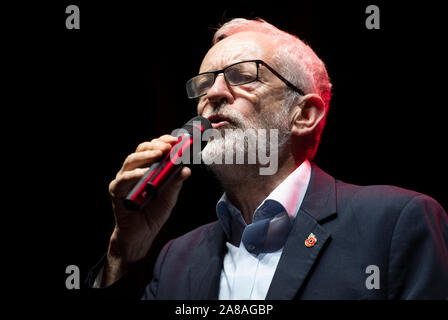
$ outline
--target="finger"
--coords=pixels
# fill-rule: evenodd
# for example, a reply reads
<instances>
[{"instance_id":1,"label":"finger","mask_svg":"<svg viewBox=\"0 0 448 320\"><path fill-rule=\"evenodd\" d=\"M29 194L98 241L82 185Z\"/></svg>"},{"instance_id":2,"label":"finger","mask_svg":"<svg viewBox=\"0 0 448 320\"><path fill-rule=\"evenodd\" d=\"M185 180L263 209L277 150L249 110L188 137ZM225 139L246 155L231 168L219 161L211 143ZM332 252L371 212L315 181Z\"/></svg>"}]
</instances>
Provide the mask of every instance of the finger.
<instances>
[{"instance_id":1,"label":"finger","mask_svg":"<svg viewBox=\"0 0 448 320\"><path fill-rule=\"evenodd\" d=\"M181 181L185 181L191 174L191 170L190 168L185 166L184 169L183 167L179 174L179 178Z\"/></svg>"},{"instance_id":2,"label":"finger","mask_svg":"<svg viewBox=\"0 0 448 320\"><path fill-rule=\"evenodd\" d=\"M191 169L187 167L183 167L179 172L177 172L171 184L177 188L180 188L185 180L191 175Z\"/></svg>"},{"instance_id":3,"label":"finger","mask_svg":"<svg viewBox=\"0 0 448 320\"><path fill-rule=\"evenodd\" d=\"M187 167L183 167L180 171L176 173L176 175L173 179L173 180L169 182L169 186L168 186L162 190L159 196L168 200L169 201L173 201L173 199L177 198L179 192L182 186L184 181L191 175L191 169Z\"/></svg>"},{"instance_id":4,"label":"finger","mask_svg":"<svg viewBox=\"0 0 448 320\"><path fill-rule=\"evenodd\" d=\"M174 136L166 134L167 135L164 135L158 138L158 139L162 140L162 141L167 143L174 144L178 141L178 138Z\"/></svg>"},{"instance_id":5,"label":"finger","mask_svg":"<svg viewBox=\"0 0 448 320\"><path fill-rule=\"evenodd\" d=\"M136 169L124 172L123 173L119 175L118 180L125 182L127 182L131 180L140 179L145 173L148 169L149 168L136 168Z\"/></svg>"},{"instance_id":6,"label":"finger","mask_svg":"<svg viewBox=\"0 0 448 320\"><path fill-rule=\"evenodd\" d=\"M166 152L168 152L172 145L159 139L153 139L152 141L148 142L144 142L139 145L136 150L136 152L140 152L148 150L160 150L165 153Z\"/></svg>"},{"instance_id":7,"label":"finger","mask_svg":"<svg viewBox=\"0 0 448 320\"><path fill-rule=\"evenodd\" d=\"M133 153L128 156L124 162L122 167L121 172L128 171L141 167L150 165L151 164L158 160L163 154L164 153L160 150L147 150L145 151Z\"/></svg>"},{"instance_id":8,"label":"finger","mask_svg":"<svg viewBox=\"0 0 448 320\"><path fill-rule=\"evenodd\" d=\"M141 179L148 169L149 168L136 168L136 169L117 174L116 178L110 183L109 188L109 193L114 197L118 198L125 197L139 179Z\"/></svg>"}]
</instances>

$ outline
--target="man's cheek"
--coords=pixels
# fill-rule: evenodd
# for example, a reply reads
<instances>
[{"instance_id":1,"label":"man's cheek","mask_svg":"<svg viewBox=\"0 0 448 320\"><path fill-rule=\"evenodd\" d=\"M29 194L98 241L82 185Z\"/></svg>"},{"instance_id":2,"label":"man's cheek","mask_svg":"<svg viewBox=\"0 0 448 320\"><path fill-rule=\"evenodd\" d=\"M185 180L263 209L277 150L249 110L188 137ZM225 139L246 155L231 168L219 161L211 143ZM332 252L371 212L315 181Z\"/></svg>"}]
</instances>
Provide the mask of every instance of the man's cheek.
<instances>
[{"instance_id":1,"label":"man's cheek","mask_svg":"<svg viewBox=\"0 0 448 320\"><path fill-rule=\"evenodd\" d=\"M201 98L201 99L198 103L197 107L197 111L198 115L202 116L204 111L205 106L205 102L203 98Z\"/></svg>"},{"instance_id":2,"label":"man's cheek","mask_svg":"<svg viewBox=\"0 0 448 320\"><path fill-rule=\"evenodd\" d=\"M238 91L235 91L238 96L243 99L252 104L258 103L259 99L260 92L259 91L260 88L256 87L253 86L253 83L249 83L249 84L241 86L239 86Z\"/></svg>"}]
</instances>

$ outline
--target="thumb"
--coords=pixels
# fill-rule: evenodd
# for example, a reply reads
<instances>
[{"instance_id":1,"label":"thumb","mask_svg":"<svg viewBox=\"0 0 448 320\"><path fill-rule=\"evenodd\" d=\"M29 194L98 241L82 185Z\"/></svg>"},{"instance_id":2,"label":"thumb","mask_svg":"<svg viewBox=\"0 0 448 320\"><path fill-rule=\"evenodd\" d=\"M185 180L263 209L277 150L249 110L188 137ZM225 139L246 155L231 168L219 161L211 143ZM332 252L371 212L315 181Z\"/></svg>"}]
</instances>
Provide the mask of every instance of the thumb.
<instances>
[{"instance_id":1,"label":"thumb","mask_svg":"<svg viewBox=\"0 0 448 320\"><path fill-rule=\"evenodd\" d=\"M191 169L187 167L183 167L179 172L177 172L175 177L173 179L173 184L177 186L178 187L180 187L185 180L191 175Z\"/></svg>"},{"instance_id":2,"label":"thumb","mask_svg":"<svg viewBox=\"0 0 448 320\"><path fill-rule=\"evenodd\" d=\"M160 194L159 198L163 198L164 199L170 203L174 201L175 202L184 182L191 174L191 169L187 167L184 167L180 170L179 170L173 178L171 182L169 182L170 186L167 186Z\"/></svg>"}]
</instances>

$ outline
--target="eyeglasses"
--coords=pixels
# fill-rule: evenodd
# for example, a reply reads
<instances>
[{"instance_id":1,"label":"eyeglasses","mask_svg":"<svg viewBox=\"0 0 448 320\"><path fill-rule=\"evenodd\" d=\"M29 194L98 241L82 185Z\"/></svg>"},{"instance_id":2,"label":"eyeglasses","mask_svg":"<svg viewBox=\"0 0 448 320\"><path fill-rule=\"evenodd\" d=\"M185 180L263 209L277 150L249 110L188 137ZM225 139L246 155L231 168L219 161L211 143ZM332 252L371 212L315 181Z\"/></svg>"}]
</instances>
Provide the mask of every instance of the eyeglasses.
<instances>
[{"instance_id":1,"label":"eyeglasses","mask_svg":"<svg viewBox=\"0 0 448 320\"><path fill-rule=\"evenodd\" d=\"M232 86L244 85L258 80L259 70L259 65L263 65L288 86L288 87L302 95L304 95L303 91L295 86L262 60L247 60L249 61L244 61L233 64L221 70L202 73L187 81L186 86L187 94L190 99L198 98L207 94L208 90L212 87L218 74L223 73L227 83Z\"/></svg>"}]
</instances>

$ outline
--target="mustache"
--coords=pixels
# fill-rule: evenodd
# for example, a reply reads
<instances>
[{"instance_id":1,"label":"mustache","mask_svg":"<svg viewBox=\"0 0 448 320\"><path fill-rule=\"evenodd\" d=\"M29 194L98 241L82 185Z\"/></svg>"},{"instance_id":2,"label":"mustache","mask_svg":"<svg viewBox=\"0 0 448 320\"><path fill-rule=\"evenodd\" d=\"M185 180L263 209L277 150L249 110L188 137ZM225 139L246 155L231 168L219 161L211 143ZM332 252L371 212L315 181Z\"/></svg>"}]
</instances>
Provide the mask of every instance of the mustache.
<instances>
[{"instance_id":1,"label":"mustache","mask_svg":"<svg viewBox=\"0 0 448 320\"><path fill-rule=\"evenodd\" d=\"M245 121L243 116L238 112L234 110L230 109L229 109L224 112L223 111L223 110L218 111L214 111L203 113L202 116L208 119L214 117L220 118L224 118L229 122L229 126L240 127L244 127Z\"/></svg>"}]
</instances>

